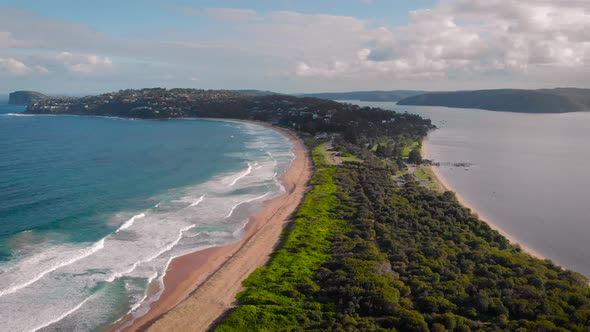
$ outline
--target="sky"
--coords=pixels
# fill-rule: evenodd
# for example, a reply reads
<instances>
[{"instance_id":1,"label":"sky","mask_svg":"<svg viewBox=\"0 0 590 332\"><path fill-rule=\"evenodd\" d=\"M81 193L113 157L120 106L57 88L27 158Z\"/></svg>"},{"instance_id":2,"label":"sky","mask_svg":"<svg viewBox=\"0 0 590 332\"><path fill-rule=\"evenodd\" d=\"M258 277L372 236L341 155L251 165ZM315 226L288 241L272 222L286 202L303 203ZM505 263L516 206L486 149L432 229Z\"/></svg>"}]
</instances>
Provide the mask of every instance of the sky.
<instances>
[{"instance_id":1,"label":"sky","mask_svg":"<svg viewBox=\"0 0 590 332\"><path fill-rule=\"evenodd\" d=\"M257 0L199 1L177 0L125 0L79 1L0 0L0 93L26 89L52 94L86 94L147 87L181 87L211 89L258 89L289 93L405 89L428 90L454 90L500 88L590 87L590 0Z\"/></svg>"}]
</instances>

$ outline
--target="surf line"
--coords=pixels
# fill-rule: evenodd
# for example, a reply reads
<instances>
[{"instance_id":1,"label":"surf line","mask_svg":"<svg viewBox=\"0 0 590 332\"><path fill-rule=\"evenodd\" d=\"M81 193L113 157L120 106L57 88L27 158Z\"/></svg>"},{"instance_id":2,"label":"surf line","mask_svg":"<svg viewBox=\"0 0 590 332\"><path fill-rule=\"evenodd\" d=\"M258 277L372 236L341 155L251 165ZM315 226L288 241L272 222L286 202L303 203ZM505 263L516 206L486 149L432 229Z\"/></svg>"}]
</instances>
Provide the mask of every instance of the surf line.
<instances>
[{"instance_id":1,"label":"surf line","mask_svg":"<svg viewBox=\"0 0 590 332\"><path fill-rule=\"evenodd\" d=\"M51 267L40 273L36 276L29 280L11 287L7 289L0 291L0 297L9 294L14 293L36 282L42 278L46 275L60 268L67 266L87 257L104 248L105 237L94 244L90 247L79 250L79 254L72 258L68 260L56 264Z\"/></svg>"},{"instance_id":2,"label":"surf line","mask_svg":"<svg viewBox=\"0 0 590 332\"><path fill-rule=\"evenodd\" d=\"M199 197L195 202L191 203L188 207L193 207L198 205L204 200L205 196L206 195L203 195Z\"/></svg>"},{"instance_id":3,"label":"surf line","mask_svg":"<svg viewBox=\"0 0 590 332\"><path fill-rule=\"evenodd\" d=\"M251 173L252 169L252 164L251 166L250 162L247 162L248 166L247 170L245 171L237 177L231 182L229 186L234 186L237 182L238 181L246 176Z\"/></svg>"},{"instance_id":4,"label":"surf line","mask_svg":"<svg viewBox=\"0 0 590 332\"><path fill-rule=\"evenodd\" d=\"M116 234L117 233L130 227L134 224L135 220L140 219L145 217L145 213L141 213L134 216L128 220L116 230ZM158 204L159 206L159 203Z\"/></svg>"},{"instance_id":5,"label":"surf line","mask_svg":"<svg viewBox=\"0 0 590 332\"><path fill-rule=\"evenodd\" d=\"M121 272L116 272L109 277L104 281L111 282L123 276L127 275L131 273L141 264L150 262L157 258L166 252L170 251L175 246L180 242L182 238L184 233L197 226L194 223L193 225L189 225L179 230L179 233L176 239L169 243L160 250L150 257L146 259L140 260L132 264L128 270Z\"/></svg>"},{"instance_id":6,"label":"surf line","mask_svg":"<svg viewBox=\"0 0 590 332\"><path fill-rule=\"evenodd\" d=\"M34 332L49 326L53 324L62 320L74 312L80 309L86 302L90 300L93 296L90 296L73 308L60 316L54 319L49 322L45 323L42 325L31 330Z\"/></svg>"},{"instance_id":7,"label":"surf line","mask_svg":"<svg viewBox=\"0 0 590 332\"><path fill-rule=\"evenodd\" d=\"M106 238L110 236L109 235L96 242L91 246L79 250L77 255L64 261L56 263L56 264L41 272L29 280L0 291L0 297L5 295L14 293L38 281L48 274L56 270L74 263L91 255L104 248ZM145 213L139 213L141 214L135 215L124 223L115 233L128 228L132 226L136 219L145 218Z\"/></svg>"},{"instance_id":8,"label":"surf line","mask_svg":"<svg viewBox=\"0 0 590 332\"><path fill-rule=\"evenodd\" d=\"M266 194L244 201L238 203L232 207L229 213L224 219L226 219L230 217L233 213L235 209L236 208L241 205L247 203L264 198L270 194L270 192L267 192Z\"/></svg>"}]
</instances>

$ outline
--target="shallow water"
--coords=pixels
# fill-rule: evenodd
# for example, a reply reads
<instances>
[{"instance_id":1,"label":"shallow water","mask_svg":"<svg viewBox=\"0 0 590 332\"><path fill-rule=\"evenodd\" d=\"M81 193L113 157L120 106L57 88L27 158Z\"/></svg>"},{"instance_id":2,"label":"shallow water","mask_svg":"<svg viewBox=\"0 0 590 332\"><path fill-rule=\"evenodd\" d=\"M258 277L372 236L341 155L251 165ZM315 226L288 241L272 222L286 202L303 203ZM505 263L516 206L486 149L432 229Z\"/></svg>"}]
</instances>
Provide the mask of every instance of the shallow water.
<instances>
[{"instance_id":1,"label":"shallow water","mask_svg":"<svg viewBox=\"0 0 590 332\"><path fill-rule=\"evenodd\" d=\"M478 212L512 236L519 242L529 247L558 264L590 276L590 176L588 170L590 160L590 113L544 114L525 114L439 107L399 106L394 103L354 102L361 105L377 107L418 114L431 119L440 128L429 134L429 157L444 164L438 169L454 191L458 192ZM443 163L473 163L470 167L454 167Z\"/></svg>"},{"instance_id":2,"label":"shallow water","mask_svg":"<svg viewBox=\"0 0 590 332\"><path fill-rule=\"evenodd\" d=\"M289 141L277 132L256 125L230 122L194 120L149 121L67 116L24 116L18 113L23 108L0 105L0 143L0 313L0 330L57 330L80 331L97 330L115 321L133 309L139 312L159 295L145 297L149 282L160 284L166 267L172 258L201 249L233 242L239 239L248 217L260 208L262 201L279 194L284 190L276 180L286 169L293 158Z\"/></svg>"}]
</instances>

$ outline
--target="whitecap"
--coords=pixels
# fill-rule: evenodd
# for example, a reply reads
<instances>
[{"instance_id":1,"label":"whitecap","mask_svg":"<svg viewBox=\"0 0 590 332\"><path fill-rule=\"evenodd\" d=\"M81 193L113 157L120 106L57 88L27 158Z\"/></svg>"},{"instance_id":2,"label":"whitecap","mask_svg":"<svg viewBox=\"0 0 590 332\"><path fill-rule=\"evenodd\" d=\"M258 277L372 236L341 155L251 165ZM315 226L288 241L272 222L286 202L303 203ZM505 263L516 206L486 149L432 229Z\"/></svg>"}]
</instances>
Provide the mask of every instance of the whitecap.
<instances>
[{"instance_id":1,"label":"whitecap","mask_svg":"<svg viewBox=\"0 0 590 332\"><path fill-rule=\"evenodd\" d=\"M117 233L128 228L132 226L137 219L143 218L145 217L145 213L141 213L136 215L135 215L119 227L116 232Z\"/></svg>"},{"instance_id":2,"label":"whitecap","mask_svg":"<svg viewBox=\"0 0 590 332\"><path fill-rule=\"evenodd\" d=\"M56 318L33 329L31 330L34 332L49 326L60 321L73 313L78 310L87 302L93 297L91 296L90 296L73 308Z\"/></svg>"},{"instance_id":3,"label":"whitecap","mask_svg":"<svg viewBox=\"0 0 590 332\"><path fill-rule=\"evenodd\" d=\"M95 253L104 248L105 238L103 238L89 247L85 248L79 250L77 255L68 259L64 261L58 262L54 264L49 268L42 271L34 276L30 279L24 282L18 283L3 290L0 290L0 297L9 294L14 293L36 282L42 278L46 275L56 270L72 264ZM11 269L11 270L18 269L20 266L20 264Z\"/></svg>"}]
</instances>

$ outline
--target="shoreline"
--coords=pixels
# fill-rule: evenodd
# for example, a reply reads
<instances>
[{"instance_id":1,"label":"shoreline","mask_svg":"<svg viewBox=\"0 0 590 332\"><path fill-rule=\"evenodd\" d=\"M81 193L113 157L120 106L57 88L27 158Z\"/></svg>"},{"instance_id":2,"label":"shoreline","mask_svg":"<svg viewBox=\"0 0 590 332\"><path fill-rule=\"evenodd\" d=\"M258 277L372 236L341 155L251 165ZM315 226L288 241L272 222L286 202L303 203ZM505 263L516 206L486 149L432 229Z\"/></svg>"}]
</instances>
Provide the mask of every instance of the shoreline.
<instances>
[{"instance_id":1,"label":"shoreline","mask_svg":"<svg viewBox=\"0 0 590 332\"><path fill-rule=\"evenodd\" d=\"M482 215L478 210L474 208L472 204L450 186L446 178L442 175L437 166L428 166L432 172L436 180L443 191L452 191L461 205L471 210L471 212L477 215L479 219L489 225L494 230L507 239L511 244L511 245L519 247L522 251L536 258L543 260L548 259L548 258L531 248L525 245L520 241L505 231L500 227L485 216ZM424 158L428 158L429 150L428 143L429 139L428 136L421 141L421 151Z\"/></svg>"},{"instance_id":2,"label":"shoreline","mask_svg":"<svg viewBox=\"0 0 590 332\"><path fill-rule=\"evenodd\" d=\"M245 234L240 240L228 245L209 248L171 259L163 279L164 289L159 299L148 305L146 314L135 318L131 312L106 330L111 331L164 331L205 330L234 305L236 294L242 289L241 282L257 268L267 263L279 240L284 227L303 199L311 174L311 161L307 150L302 141L291 131L262 122L250 120L203 118L207 120L248 123L258 125L274 130L287 137L293 146L294 159L289 168L279 180L286 190L284 194L263 202L263 207L249 219L244 228ZM152 295L155 291L152 285L148 291Z\"/></svg>"}]
</instances>

